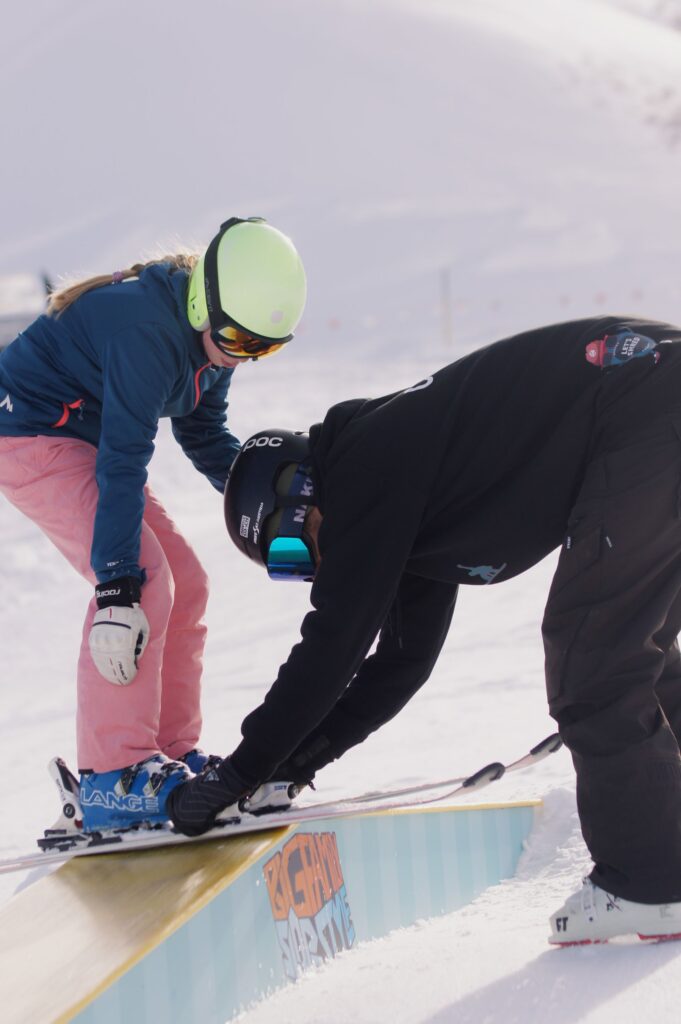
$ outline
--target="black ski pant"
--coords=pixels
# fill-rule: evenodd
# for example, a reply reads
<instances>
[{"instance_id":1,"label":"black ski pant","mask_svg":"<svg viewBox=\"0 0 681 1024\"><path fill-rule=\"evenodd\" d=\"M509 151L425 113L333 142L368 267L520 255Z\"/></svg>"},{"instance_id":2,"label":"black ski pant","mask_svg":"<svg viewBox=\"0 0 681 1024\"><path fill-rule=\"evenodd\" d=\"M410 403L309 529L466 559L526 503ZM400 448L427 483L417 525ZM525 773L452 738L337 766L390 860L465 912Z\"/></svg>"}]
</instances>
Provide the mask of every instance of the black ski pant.
<instances>
[{"instance_id":1,"label":"black ski pant","mask_svg":"<svg viewBox=\"0 0 681 1024\"><path fill-rule=\"evenodd\" d=\"M639 426L632 422L606 425L599 434L571 517L547 604L543 626L549 706L576 768L578 809L584 837L594 862L592 880L612 894L643 903L681 902L681 657L676 637L681 629L681 406Z\"/></svg>"}]
</instances>

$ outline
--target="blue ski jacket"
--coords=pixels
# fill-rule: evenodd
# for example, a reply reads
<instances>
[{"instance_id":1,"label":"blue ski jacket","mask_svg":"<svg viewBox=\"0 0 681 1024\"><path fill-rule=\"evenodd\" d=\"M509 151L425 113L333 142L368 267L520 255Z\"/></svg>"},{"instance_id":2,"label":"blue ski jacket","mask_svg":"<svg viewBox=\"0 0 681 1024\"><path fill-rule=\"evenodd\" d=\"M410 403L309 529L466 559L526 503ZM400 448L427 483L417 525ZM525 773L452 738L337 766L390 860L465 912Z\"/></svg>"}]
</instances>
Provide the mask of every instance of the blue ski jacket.
<instances>
[{"instance_id":1,"label":"blue ski jacket","mask_svg":"<svg viewBox=\"0 0 681 1024\"><path fill-rule=\"evenodd\" d=\"M142 271L138 278L97 288L83 294L58 317L42 315L0 354L0 436L67 436L83 440L97 447L96 472L99 494L91 553L91 565L100 583L125 575L142 576L139 555L147 472L160 417L170 417L173 434L196 468L221 492L240 443L226 427L227 393L233 370L213 366L207 359L199 333L193 330L186 315L187 273L168 264L155 264Z\"/></svg>"}]
</instances>

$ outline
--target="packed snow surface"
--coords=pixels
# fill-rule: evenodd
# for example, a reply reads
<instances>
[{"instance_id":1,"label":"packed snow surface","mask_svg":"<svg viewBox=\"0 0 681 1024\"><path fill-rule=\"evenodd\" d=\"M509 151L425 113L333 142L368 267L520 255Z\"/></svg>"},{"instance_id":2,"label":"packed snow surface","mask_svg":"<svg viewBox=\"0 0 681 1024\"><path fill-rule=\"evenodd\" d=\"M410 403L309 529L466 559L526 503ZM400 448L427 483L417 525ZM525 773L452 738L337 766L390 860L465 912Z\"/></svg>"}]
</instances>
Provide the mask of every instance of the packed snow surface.
<instances>
[{"instance_id":1,"label":"packed snow surface","mask_svg":"<svg viewBox=\"0 0 681 1024\"><path fill-rule=\"evenodd\" d=\"M232 213L264 215L295 237L309 272L310 302L300 335L282 356L237 370L230 400L230 424L240 437L267 426L308 427L336 400L393 391L482 344L541 323L612 311L681 323L679 184L681 177L681 44L676 5L643 0L475 0L339 0L204 4L190 20L180 0L122 1L115 11L79 0L60 10L47 0L6 10L0 47L0 89L22 99L3 108L4 165L1 210L0 275L59 275L124 268L145 250L204 240ZM622 944L561 952L546 947L547 917L578 884L589 863L576 820L571 762L563 751L533 770L503 780L488 792L497 800L545 796L545 810L514 879L501 883L461 911L354 949L243 1016L247 1024L359 1022L625 1022L679 1017L681 945ZM556 556L502 586L463 588L449 639L430 682L390 725L320 775L319 798L472 771L492 760L512 760L554 729L545 705L539 624ZM28 521L2 502L3 561L0 612L4 685L0 729L6 774L0 858L28 848L58 808L43 765L57 752L74 765L75 660L89 591ZM202 740L209 750L226 754L237 744L242 717L260 701L293 643L307 604L307 587L275 586L227 545L219 497L194 472L163 425L149 481L197 549L212 578ZM0 878L1 898L32 879Z\"/></svg>"}]
</instances>

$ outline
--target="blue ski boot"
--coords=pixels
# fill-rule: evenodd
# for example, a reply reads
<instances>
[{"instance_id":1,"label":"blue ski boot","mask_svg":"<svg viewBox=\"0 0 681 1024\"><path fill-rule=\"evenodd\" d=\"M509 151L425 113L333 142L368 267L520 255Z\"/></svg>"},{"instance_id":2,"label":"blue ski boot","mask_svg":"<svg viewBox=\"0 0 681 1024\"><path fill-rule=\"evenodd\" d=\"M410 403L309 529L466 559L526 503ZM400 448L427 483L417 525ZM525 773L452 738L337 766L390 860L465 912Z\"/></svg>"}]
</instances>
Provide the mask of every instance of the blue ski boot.
<instances>
[{"instance_id":1,"label":"blue ski boot","mask_svg":"<svg viewBox=\"0 0 681 1024\"><path fill-rule=\"evenodd\" d=\"M200 774L206 767L210 768L215 767L219 764L222 759L219 755L207 755L202 749L197 747L189 751L178 760L186 765L194 775Z\"/></svg>"},{"instance_id":2,"label":"blue ski boot","mask_svg":"<svg viewBox=\"0 0 681 1024\"><path fill-rule=\"evenodd\" d=\"M83 815L83 832L89 832L156 824L168 821L165 805L168 794L177 786L186 782L192 777L192 773L186 764L171 760L159 753L129 767L102 773L87 771L81 772L79 797Z\"/></svg>"}]
</instances>

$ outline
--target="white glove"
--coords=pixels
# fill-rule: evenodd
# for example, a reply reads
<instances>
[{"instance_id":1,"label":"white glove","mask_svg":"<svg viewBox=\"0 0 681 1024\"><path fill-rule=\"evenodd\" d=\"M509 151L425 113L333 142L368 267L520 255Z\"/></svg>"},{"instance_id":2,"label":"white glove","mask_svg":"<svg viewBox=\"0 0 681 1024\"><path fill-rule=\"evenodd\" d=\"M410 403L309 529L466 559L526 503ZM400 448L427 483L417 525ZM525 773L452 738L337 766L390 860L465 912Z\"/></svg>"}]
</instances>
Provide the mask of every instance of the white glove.
<instances>
[{"instance_id":1,"label":"white glove","mask_svg":"<svg viewBox=\"0 0 681 1024\"><path fill-rule=\"evenodd\" d=\"M148 621L140 605L136 603L131 606L111 606L98 610L95 614L89 635L89 646L92 658L100 674L111 683L119 685L129 685L137 673L137 664L147 645L150 629Z\"/></svg>"}]
</instances>

